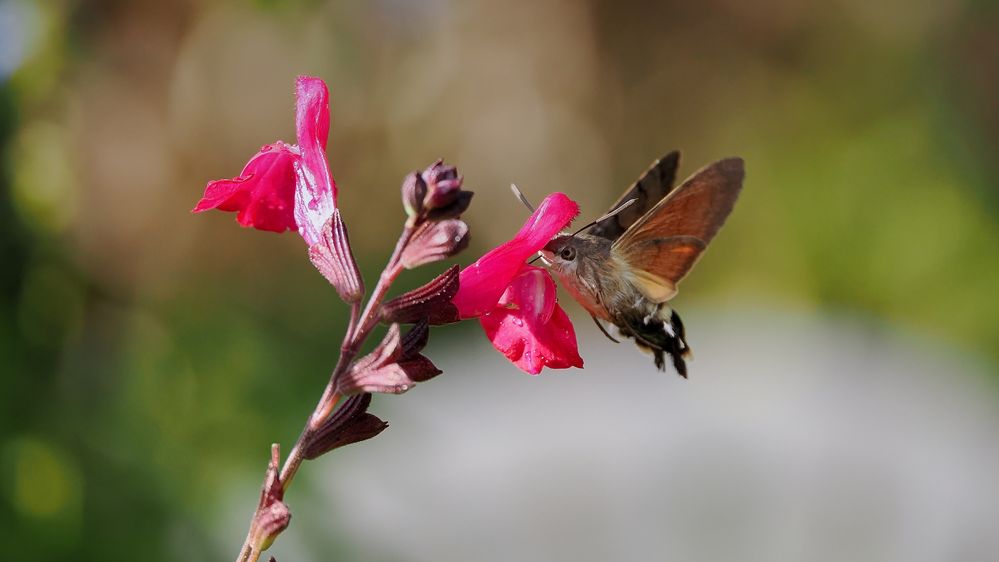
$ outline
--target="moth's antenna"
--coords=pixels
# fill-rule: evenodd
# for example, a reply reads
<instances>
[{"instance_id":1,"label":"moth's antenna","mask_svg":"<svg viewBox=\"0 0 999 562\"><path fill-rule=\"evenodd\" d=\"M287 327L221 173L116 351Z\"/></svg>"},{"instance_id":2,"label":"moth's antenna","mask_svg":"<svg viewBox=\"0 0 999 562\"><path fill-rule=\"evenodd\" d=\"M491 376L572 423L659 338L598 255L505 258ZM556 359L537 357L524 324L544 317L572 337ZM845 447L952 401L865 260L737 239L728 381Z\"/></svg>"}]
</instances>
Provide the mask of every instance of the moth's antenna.
<instances>
[{"instance_id":1,"label":"moth's antenna","mask_svg":"<svg viewBox=\"0 0 999 562\"><path fill-rule=\"evenodd\" d=\"M632 198L625 202L621 205L595 220L580 228L569 237L573 237L583 231L594 226L603 221L619 214L638 201L638 198Z\"/></svg>"},{"instance_id":2,"label":"moth's antenna","mask_svg":"<svg viewBox=\"0 0 999 562\"><path fill-rule=\"evenodd\" d=\"M510 187L513 193L519 200L522 203L533 213L535 211L535 207L528 201L526 197L521 191L515 184L511 184Z\"/></svg>"},{"instance_id":3,"label":"moth's antenna","mask_svg":"<svg viewBox=\"0 0 999 562\"><path fill-rule=\"evenodd\" d=\"M511 183L510 188L514 195L531 213L535 213L535 208L529 201L519 188L515 184ZM533 259L527 263L532 264L536 261L541 258L540 251L537 256Z\"/></svg>"}]
</instances>

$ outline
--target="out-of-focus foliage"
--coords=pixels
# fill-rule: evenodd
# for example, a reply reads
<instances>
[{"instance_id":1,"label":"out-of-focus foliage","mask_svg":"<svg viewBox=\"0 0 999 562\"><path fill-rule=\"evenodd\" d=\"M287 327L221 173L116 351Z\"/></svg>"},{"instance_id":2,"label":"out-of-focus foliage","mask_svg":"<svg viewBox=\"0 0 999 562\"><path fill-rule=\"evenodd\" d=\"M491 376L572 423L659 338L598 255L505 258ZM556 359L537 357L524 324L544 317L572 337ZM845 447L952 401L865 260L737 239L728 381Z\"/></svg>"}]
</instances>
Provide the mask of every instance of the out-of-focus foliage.
<instances>
[{"instance_id":1,"label":"out-of-focus foliage","mask_svg":"<svg viewBox=\"0 0 999 562\"><path fill-rule=\"evenodd\" d=\"M999 104L999 11L994 3L966 0L806 3L784 1L620 2L554 0L519 4L381 0L369 2L155 2L0 0L0 481L0 538L11 560L197 560L232 556L216 550L221 490L233 474L263 473L268 443L292 440L332 365L345 318L335 294L309 264L299 239L240 229L229 215L188 215L206 180L233 175L261 144L294 138L292 84L297 73L319 74L331 85L333 122L329 152L352 242L369 279L389 250L403 217L396 188L405 174L443 156L458 165L477 198L467 215L478 251L511 235L526 214L505 187L515 181L534 201L556 189L580 199L586 216L596 216L652 160L671 148L684 149L684 173L722 156L742 155L749 171L744 195L728 226L687 282L680 299L733 309L769 307L857 315L999 362L999 220Z\"/></svg>"}]
</instances>

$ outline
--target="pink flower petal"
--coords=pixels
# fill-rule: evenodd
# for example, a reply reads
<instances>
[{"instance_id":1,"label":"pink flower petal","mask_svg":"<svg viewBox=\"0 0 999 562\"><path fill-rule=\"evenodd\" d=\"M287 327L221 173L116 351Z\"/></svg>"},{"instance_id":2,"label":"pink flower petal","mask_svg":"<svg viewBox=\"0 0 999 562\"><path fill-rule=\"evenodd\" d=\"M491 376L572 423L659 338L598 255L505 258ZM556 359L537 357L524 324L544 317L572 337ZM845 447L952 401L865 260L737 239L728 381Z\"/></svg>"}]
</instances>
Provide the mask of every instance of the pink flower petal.
<instances>
[{"instance_id":1,"label":"pink flower petal","mask_svg":"<svg viewBox=\"0 0 999 562\"><path fill-rule=\"evenodd\" d=\"M212 209L227 211L238 211L237 220L242 226L277 232L298 230L294 215L296 183L294 163L298 156L297 147L278 141L274 144L265 146L249 160L239 176L231 179L216 180L208 183L203 197L191 212L201 212Z\"/></svg>"},{"instance_id":2,"label":"pink flower petal","mask_svg":"<svg viewBox=\"0 0 999 562\"><path fill-rule=\"evenodd\" d=\"M477 317L490 311L495 305L516 275L520 272L524 261L536 253L573 220L579 211L578 204L562 193L553 193L544 200L513 239L493 249L461 272L459 291L453 301L463 318Z\"/></svg>"},{"instance_id":3,"label":"pink flower petal","mask_svg":"<svg viewBox=\"0 0 999 562\"><path fill-rule=\"evenodd\" d=\"M297 112L296 117L297 138L301 157L295 164L295 171L298 181L294 216L302 236L310 247L320 241L323 227L332 215L336 206L337 188L330 173L325 153L330 124L329 93L326 84L319 78L299 76L296 83Z\"/></svg>"},{"instance_id":4,"label":"pink flower petal","mask_svg":"<svg viewBox=\"0 0 999 562\"><path fill-rule=\"evenodd\" d=\"M493 310L480 318L480 322L494 347L525 372L536 375L545 367L554 368L583 367L583 362L579 354L573 327L569 319L557 302L556 287L547 270L525 265L506 290Z\"/></svg>"}]
</instances>

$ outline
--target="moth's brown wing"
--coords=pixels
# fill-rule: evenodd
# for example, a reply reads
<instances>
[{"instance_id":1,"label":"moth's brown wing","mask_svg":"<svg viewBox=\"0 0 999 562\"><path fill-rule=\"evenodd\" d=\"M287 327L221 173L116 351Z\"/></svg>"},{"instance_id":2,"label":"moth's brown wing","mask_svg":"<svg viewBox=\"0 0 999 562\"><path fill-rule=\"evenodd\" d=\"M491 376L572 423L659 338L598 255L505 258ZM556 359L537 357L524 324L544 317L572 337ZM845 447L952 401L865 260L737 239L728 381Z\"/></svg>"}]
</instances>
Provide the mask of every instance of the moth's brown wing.
<instances>
[{"instance_id":1,"label":"moth's brown wing","mask_svg":"<svg viewBox=\"0 0 999 562\"><path fill-rule=\"evenodd\" d=\"M589 234L612 240L616 240L633 224L641 218L644 214L669 193L674 183L680 156L679 151L672 151L658 160L632 185L621 196L608 210L612 210L632 199L638 199L635 203L620 213L601 221L596 225L590 228Z\"/></svg>"},{"instance_id":2,"label":"moth's brown wing","mask_svg":"<svg viewBox=\"0 0 999 562\"><path fill-rule=\"evenodd\" d=\"M643 294L653 302L664 302L676 294L678 284L689 271L728 217L740 192L744 176L744 164L741 158L727 158L702 168L669 194L628 229L611 247L612 255L625 263Z\"/></svg>"}]
</instances>

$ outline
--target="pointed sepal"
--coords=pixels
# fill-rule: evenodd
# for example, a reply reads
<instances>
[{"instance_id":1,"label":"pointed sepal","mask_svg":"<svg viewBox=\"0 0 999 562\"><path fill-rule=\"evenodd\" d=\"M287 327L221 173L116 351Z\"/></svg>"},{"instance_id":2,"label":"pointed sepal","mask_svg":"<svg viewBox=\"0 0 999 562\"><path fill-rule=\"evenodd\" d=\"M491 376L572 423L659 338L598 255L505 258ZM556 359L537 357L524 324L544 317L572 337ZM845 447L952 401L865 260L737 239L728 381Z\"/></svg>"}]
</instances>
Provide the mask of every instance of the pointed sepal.
<instances>
[{"instance_id":1,"label":"pointed sepal","mask_svg":"<svg viewBox=\"0 0 999 562\"><path fill-rule=\"evenodd\" d=\"M364 393L349 398L314 432L303 447L303 457L307 459L314 459L334 449L375 437L388 427L388 424L376 416L366 412L371 402L371 394Z\"/></svg>"},{"instance_id":2,"label":"pointed sepal","mask_svg":"<svg viewBox=\"0 0 999 562\"><path fill-rule=\"evenodd\" d=\"M432 325L438 325L456 322L460 320L458 308L450 302L459 289L459 266L454 265L433 280L418 288L405 293L384 303L382 309L382 320L389 323L415 323L421 320L425 320Z\"/></svg>"},{"instance_id":3,"label":"pointed sepal","mask_svg":"<svg viewBox=\"0 0 999 562\"><path fill-rule=\"evenodd\" d=\"M436 222L423 222L417 228L401 257L402 265L409 270L422 265L438 261L454 255L467 248L469 241L469 227L462 221L455 218Z\"/></svg>"},{"instance_id":4,"label":"pointed sepal","mask_svg":"<svg viewBox=\"0 0 999 562\"><path fill-rule=\"evenodd\" d=\"M352 253L346 228L342 220L339 209L335 209L332 215L323 228L321 239L309 249L310 259L319 272L329 281L337 291L342 300L348 303L354 303L360 301L364 292L363 284L358 267Z\"/></svg>"}]
</instances>

